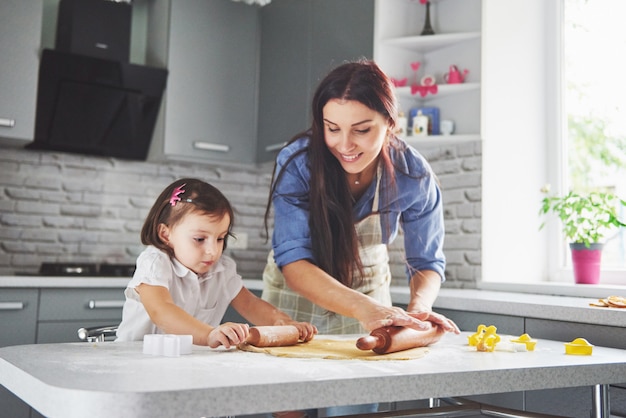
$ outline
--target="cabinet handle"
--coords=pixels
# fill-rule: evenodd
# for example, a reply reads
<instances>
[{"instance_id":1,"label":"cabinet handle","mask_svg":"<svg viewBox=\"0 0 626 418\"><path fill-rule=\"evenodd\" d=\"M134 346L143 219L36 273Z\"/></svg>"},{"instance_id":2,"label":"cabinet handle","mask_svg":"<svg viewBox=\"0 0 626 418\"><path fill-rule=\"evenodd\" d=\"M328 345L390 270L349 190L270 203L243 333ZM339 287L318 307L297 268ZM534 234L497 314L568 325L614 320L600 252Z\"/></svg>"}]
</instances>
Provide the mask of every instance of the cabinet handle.
<instances>
[{"instance_id":1,"label":"cabinet handle","mask_svg":"<svg viewBox=\"0 0 626 418\"><path fill-rule=\"evenodd\" d=\"M0 310L20 310L24 309L24 302L0 302Z\"/></svg>"},{"instance_id":2,"label":"cabinet handle","mask_svg":"<svg viewBox=\"0 0 626 418\"><path fill-rule=\"evenodd\" d=\"M89 309L97 309L118 308L122 308L124 303L124 301L118 300L89 300L88 305Z\"/></svg>"},{"instance_id":3,"label":"cabinet handle","mask_svg":"<svg viewBox=\"0 0 626 418\"><path fill-rule=\"evenodd\" d=\"M0 126L5 127L14 127L15 125L15 119L1 118L0 119Z\"/></svg>"},{"instance_id":4,"label":"cabinet handle","mask_svg":"<svg viewBox=\"0 0 626 418\"><path fill-rule=\"evenodd\" d=\"M226 145L197 141L193 143L193 147L197 149L213 151L222 152L228 152L230 151L230 147Z\"/></svg>"},{"instance_id":5,"label":"cabinet handle","mask_svg":"<svg viewBox=\"0 0 626 418\"><path fill-rule=\"evenodd\" d=\"M276 151L280 149L287 144L285 143L287 142L282 142L280 143L272 144L265 147L265 151L267 152L271 152Z\"/></svg>"}]
</instances>

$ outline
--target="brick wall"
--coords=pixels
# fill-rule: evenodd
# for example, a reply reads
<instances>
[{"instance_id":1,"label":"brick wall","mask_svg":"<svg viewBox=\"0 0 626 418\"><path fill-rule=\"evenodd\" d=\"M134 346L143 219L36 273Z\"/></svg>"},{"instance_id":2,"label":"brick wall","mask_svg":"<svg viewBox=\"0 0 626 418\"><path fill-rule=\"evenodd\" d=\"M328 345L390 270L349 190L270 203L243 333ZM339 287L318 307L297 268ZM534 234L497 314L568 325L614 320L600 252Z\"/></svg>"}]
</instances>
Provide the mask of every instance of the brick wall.
<instances>
[{"instance_id":1,"label":"brick wall","mask_svg":"<svg viewBox=\"0 0 626 418\"><path fill-rule=\"evenodd\" d=\"M139 240L139 233L145 217L155 198L167 184L180 177L199 177L218 187L230 199L235 211L235 232L248 234L247 250L231 249L226 251L237 261L240 274L245 278L260 278L269 248L265 240L263 221L272 165L253 165L135 162L62 153L30 151L12 148L0 148L0 275L12 275L16 272L36 272L43 261L132 263L143 248ZM423 150L439 177L444 191L445 216L447 232L445 246L448 259L447 286L472 287L480 273L480 174L481 151L480 143L471 143ZM391 246L392 272L397 283L406 283L400 236Z\"/></svg>"}]
</instances>

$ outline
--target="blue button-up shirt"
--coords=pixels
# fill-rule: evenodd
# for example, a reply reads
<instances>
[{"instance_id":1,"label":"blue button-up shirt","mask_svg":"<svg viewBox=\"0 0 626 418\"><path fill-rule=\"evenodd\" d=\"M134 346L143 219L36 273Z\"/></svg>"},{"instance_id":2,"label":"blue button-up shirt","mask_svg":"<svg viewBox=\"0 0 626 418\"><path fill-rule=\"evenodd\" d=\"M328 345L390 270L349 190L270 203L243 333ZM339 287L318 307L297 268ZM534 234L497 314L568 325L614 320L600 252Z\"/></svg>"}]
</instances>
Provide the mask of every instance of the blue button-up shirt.
<instances>
[{"instance_id":1,"label":"blue button-up shirt","mask_svg":"<svg viewBox=\"0 0 626 418\"><path fill-rule=\"evenodd\" d=\"M441 191L427 161L413 148L398 140L402 150L391 147L390 154L394 167L395 180L384 170L380 185L380 199L379 208L384 244L391 243L397 235L399 225L404 232L404 244L407 266L407 275L409 280L416 271L425 270L432 270L438 273L444 281L445 258L443 252L444 226ZM304 259L315 261L313 257L309 224L309 189L310 171L307 163L308 152L301 153L285 166L290 156L307 146L309 138L301 138L281 150L277 158L277 173L285 170L272 196L274 211L274 229L272 243L276 263L281 268L290 263ZM377 181L373 181L367 190L355 204L353 211L355 223L371 214Z\"/></svg>"}]
</instances>

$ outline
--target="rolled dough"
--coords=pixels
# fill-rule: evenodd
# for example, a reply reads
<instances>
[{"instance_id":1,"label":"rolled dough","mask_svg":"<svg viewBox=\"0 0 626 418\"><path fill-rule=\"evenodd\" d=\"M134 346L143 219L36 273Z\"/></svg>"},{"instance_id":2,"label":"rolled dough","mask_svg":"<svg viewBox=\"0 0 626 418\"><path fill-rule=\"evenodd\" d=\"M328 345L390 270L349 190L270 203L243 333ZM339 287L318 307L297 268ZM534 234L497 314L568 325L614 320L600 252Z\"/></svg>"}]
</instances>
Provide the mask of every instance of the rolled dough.
<instances>
[{"instance_id":1,"label":"rolled dough","mask_svg":"<svg viewBox=\"0 0 626 418\"><path fill-rule=\"evenodd\" d=\"M388 354L377 354L370 350L366 351L360 350L356 347L356 339L314 339L311 341L290 346L276 347L257 347L243 343L237 347L241 350L260 353L264 353L280 357L311 358L334 359L386 360L408 360L417 359L423 357L428 351L428 347L421 347Z\"/></svg>"}]
</instances>

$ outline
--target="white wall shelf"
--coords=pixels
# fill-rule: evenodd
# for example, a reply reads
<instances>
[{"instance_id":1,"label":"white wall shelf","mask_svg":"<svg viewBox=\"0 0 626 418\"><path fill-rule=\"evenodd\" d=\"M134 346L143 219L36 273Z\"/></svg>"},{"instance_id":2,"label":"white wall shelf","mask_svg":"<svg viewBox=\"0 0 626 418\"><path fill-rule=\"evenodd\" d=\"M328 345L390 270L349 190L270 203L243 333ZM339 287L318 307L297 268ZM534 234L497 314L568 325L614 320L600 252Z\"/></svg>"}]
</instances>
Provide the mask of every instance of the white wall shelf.
<instances>
[{"instance_id":1,"label":"white wall shelf","mask_svg":"<svg viewBox=\"0 0 626 418\"><path fill-rule=\"evenodd\" d=\"M459 33L439 34L424 36L411 36L390 38L382 40L382 43L387 46L399 47L413 51L425 53L457 44L464 41L480 38L481 34L480 32L469 32L467 33Z\"/></svg>"},{"instance_id":2,"label":"white wall shelf","mask_svg":"<svg viewBox=\"0 0 626 418\"><path fill-rule=\"evenodd\" d=\"M462 83L458 84L438 84L437 87L438 90L436 94L430 94L430 93L423 97L418 93L412 95L410 86L397 87L396 90L397 97L409 98L423 102L427 102L450 95L454 95L465 92L480 89L480 83Z\"/></svg>"},{"instance_id":3,"label":"white wall shelf","mask_svg":"<svg viewBox=\"0 0 626 418\"><path fill-rule=\"evenodd\" d=\"M480 140L480 135L470 135L472 134L464 135L463 134L457 135L454 134L450 135L440 135L414 136L403 138L408 144L418 149L429 146L436 146L454 144L465 142Z\"/></svg>"},{"instance_id":4,"label":"white wall shelf","mask_svg":"<svg viewBox=\"0 0 626 418\"><path fill-rule=\"evenodd\" d=\"M408 137L408 142L415 146L481 140L481 82L482 0L470 0L431 1L431 23L435 31L434 35L418 35L424 26L426 6L414 0L376 0L374 42L374 59L388 75L396 80L406 80L405 86L395 88L400 108L406 114L416 107L437 107L440 112L440 120L452 120L455 126L455 134L447 136L438 135L418 138ZM424 96L417 92L413 95L411 85L418 83L426 75L434 77L438 89L436 94L429 93ZM463 84L445 84L446 74L453 65L466 74Z\"/></svg>"}]
</instances>

